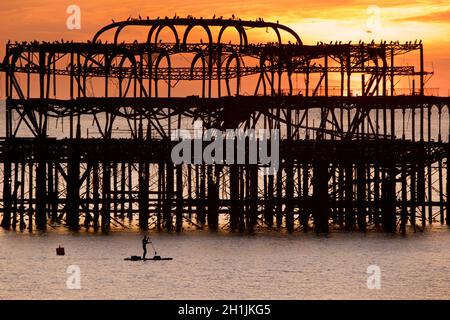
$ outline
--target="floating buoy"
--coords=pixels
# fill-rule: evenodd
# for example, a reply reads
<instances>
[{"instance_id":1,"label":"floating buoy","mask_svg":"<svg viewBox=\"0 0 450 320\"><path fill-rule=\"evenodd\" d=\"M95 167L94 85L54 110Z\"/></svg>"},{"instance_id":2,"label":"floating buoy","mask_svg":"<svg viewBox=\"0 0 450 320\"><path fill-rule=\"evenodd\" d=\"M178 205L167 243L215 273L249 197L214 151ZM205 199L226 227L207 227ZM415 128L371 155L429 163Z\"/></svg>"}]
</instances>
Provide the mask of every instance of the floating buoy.
<instances>
[{"instance_id":1,"label":"floating buoy","mask_svg":"<svg viewBox=\"0 0 450 320\"><path fill-rule=\"evenodd\" d=\"M59 255L63 255L61 256L65 255L65 252L64 247L61 247L60 244L58 248L56 248L56 254Z\"/></svg>"}]
</instances>

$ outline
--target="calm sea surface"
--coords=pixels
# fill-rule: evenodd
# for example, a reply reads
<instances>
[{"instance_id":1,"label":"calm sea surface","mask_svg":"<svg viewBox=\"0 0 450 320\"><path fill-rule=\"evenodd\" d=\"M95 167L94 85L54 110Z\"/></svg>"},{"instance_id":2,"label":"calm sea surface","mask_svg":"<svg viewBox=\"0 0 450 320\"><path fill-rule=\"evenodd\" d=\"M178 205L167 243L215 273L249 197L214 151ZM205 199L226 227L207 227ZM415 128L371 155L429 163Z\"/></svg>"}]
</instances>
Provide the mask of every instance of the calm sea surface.
<instances>
[{"instance_id":1,"label":"calm sea surface","mask_svg":"<svg viewBox=\"0 0 450 320\"><path fill-rule=\"evenodd\" d=\"M231 234L226 232L188 231L181 234L151 233L151 237L159 254L175 258L171 261L126 262L123 257L141 253L141 233L128 231L112 232L107 235L86 232L72 233L63 228L41 233L22 233L0 230L0 299L241 299L421 299L450 298L450 229L439 225L428 229L424 232L410 233L406 236L370 232L365 234L336 232L326 236L313 234L265 232L252 235ZM368 265L378 265L381 271L381 289L367 289ZM81 289L68 289L66 283L71 274L67 273L67 268L73 264L80 268ZM66 256L56 256L55 248L60 244L65 247Z\"/></svg>"}]
</instances>

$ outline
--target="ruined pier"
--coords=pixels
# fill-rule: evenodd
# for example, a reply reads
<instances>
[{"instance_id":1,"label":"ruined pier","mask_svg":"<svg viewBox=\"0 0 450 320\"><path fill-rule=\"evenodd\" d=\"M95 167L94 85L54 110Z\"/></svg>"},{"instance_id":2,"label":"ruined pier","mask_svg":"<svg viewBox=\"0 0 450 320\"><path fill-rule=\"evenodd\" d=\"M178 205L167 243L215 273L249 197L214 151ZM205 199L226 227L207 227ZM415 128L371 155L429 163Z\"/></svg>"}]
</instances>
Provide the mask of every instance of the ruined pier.
<instances>
[{"instance_id":1,"label":"ruined pier","mask_svg":"<svg viewBox=\"0 0 450 320\"><path fill-rule=\"evenodd\" d=\"M424 48L421 42L304 44L296 32L278 23L229 19L190 19L133 19L104 26L89 42L40 42L8 43L0 70L4 73L6 91L4 136L0 140L0 211L2 227L24 230L45 229L50 225L62 223L73 229L92 228L106 231L113 227L128 227L135 223L142 229L180 231L187 227L247 231L265 228L325 232L335 229L356 230L380 229L390 232L401 232L435 223L450 225L448 192L450 182L448 164L450 124L449 117L450 98L438 96L424 85L432 74L424 69ZM259 163L173 163L171 151L176 143L170 136L178 129L193 130L193 122L202 120L203 129L279 129L279 169L273 175L264 175L265 166ZM252 41L252 31L256 40L265 30L273 36L272 42ZM123 35L132 27L141 33Z\"/></svg>"}]
</instances>

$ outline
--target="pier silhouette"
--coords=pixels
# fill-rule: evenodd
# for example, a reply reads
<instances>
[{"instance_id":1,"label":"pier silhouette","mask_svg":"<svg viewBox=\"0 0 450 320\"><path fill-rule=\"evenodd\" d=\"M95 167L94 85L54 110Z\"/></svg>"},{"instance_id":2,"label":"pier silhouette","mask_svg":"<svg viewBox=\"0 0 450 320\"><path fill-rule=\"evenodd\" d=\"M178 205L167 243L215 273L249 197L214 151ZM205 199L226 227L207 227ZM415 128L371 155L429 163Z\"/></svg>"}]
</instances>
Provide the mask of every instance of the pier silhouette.
<instances>
[{"instance_id":1,"label":"pier silhouette","mask_svg":"<svg viewBox=\"0 0 450 320\"><path fill-rule=\"evenodd\" d=\"M212 229L226 228L232 231L251 231L263 228L275 228L291 232L313 230L326 233L333 229L356 230L380 229L390 232L406 232L408 226L421 228L432 223L450 224L448 192L450 179L448 167L450 98L434 96L424 85L432 73L424 70L424 47L422 42L319 43L307 46L295 31L279 23L220 18L204 19L175 17L159 19L130 19L111 23L100 30L88 42L9 42L0 69L6 76L6 131L0 142L0 210L2 228L45 229L51 223L63 223L72 229L91 228L107 231L112 225L124 228L135 220L141 229L182 231L184 225ZM275 175L260 175L265 166L257 164L173 164L170 151L177 142L170 139L176 129L191 130L194 120L202 120L205 129L279 129L280 168ZM273 42L252 41L250 31L266 31L273 35ZM131 28L140 30L144 36L131 41L122 34ZM396 88L397 81L406 77L410 80L408 89ZM415 65L401 65L405 56L417 60ZM304 79L304 85L299 88L296 77Z\"/></svg>"}]
</instances>

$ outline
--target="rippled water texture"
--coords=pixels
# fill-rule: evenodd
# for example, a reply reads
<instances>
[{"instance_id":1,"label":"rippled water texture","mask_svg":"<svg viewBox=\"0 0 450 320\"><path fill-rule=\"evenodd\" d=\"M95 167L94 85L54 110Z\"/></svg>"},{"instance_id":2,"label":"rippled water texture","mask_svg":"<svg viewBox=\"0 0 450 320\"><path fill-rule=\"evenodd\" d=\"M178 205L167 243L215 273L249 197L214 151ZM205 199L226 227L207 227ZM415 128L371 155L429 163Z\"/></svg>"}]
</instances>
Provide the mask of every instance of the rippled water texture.
<instances>
[{"instance_id":1,"label":"rippled water texture","mask_svg":"<svg viewBox=\"0 0 450 320\"><path fill-rule=\"evenodd\" d=\"M134 232L112 232L107 235L83 232L73 233L63 229L31 234L0 230L0 299L22 298L29 299L373 299L413 299L450 298L450 230L446 227L436 226L423 232L411 233L405 236L371 232L366 234L356 233L333 233L328 236L298 233L292 234L269 232L246 235L200 231L186 232L182 234L150 233L160 256L174 257L172 261L126 262L123 257L141 253L141 234ZM374 264L381 268L381 290L371 290L367 289L367 267ZM70 275L66 272L69 265L79 265L81 273L81 290L68 290L65 283ZM66 256L56 256L55 249L60 244L65 247Z\"/></svg>"}]
</instances>

